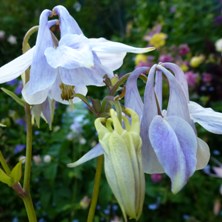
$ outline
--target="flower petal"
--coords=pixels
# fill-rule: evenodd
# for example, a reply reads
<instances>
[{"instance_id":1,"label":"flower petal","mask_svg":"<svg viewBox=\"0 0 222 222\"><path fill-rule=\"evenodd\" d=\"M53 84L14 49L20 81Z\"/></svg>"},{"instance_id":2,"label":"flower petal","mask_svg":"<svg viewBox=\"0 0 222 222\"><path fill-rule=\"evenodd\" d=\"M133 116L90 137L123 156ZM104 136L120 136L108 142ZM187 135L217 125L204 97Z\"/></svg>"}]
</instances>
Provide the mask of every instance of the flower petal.
<instances>
[{"instance_id":1,"label":"flower petal","mask_svg":"<svg viewBox=\"0 0 222 222\"><path fill-rule=\"evenodd\" d=\"M181 69L180 68L180 67L175 64L171 63L162 63L164 64L160 64L164 67L171 70L174 73L177 80L181 86L186 97L188 103L189 99L189 96L188 85L185 75Z\"/></svg>"},{"instance_id":2,"label":"flower petal","mask_svg":"<svg viewBox=\"0 0 222 222\"><path fill-rule=\"evenodd\" d=\"M92 49L97 55L104 66L109 67L109 69L113 71L117 69L123 64L123 60L126 55L127 52L136 53L145 53L154 50L154 48L153 47L143 48L138 48L123 44L124 43L115 42L107 40L103 38L99 38L97 39L93 38L89 38L89 43Z\"/></svg>"},{"instance_id":3,"label":"flower petal","mask_svg":"<svg viewBox=\"0 0 222 222\"><path fill-rule=\"evenodd\" d=\"M150 126L149 133L150 140L154 150L157 156L159 161L163 167L166 174L170 177L172 184L172 192L177 193L186 184L188 179L194 172L196 168L196 160L197 142L195 134L191 126L187 122L180 118L176 117L171 117L167 118L167 121L160 116L156 116L153 120Z\"/></svg>"},{"instance_id":4,"label":"flower petal","mask_svg":"<svg viewBox=\"0 0 222 222\"><path fill-rule=\"evenodd\" d=\"M198 138L198 142L197 155L197 161L196 170L198 170L202 169L208 164L210 157L210 151L209 147L206 142L205 143L202 139Z\"/></svg>"},{"instance_id":5,"label":"flower petal","mask_svg":"<svg viewBox=\"0 0 222 222\"><path fill-rule=\"evenodd\" d=\"M167 110L167 116L176 116L180 117L185 120L191 125L192 125L192 122L190 118L187 102L187 100L181 86L171 72L170 73L167 69L160 65L157 65L158 69L166 76L169 82L169 86L170 90L169 100Z\"/></svg>"},{"instance_id":6,"label":"flower petal","mask_svg":"<svg viewBox=\"0 0 222 222\"><path fill-rule=\"evenodd\" d=\"M222 134L222 113L214 111L213 109L209 108L205 108L194 102L190 101L188 105L191 117L191 119L199 124L204 128L210 132L217 134Z\"/></svg>"},{"instance_id":7,"label":"flower petal","mask_svg":"<svg viewBox=\"0 0 222 222\"><path fill-rule=\"evenodd\" d=\"M125 101L125 106L132 109L138 114L140 118L142 117L143 105L143 103L138 90L137 84L137 80L140 74L141 74L147 71L147 67L141 67L134 70L129 77L126 83Z\"/></svg>"},{"instance_id":8,"label":"flower petal","mask_svg":"<svg viewBox=\"0 0 222 222\"><path fill-rule=\"evenodd\" d=\"M44 55L44 52L47 47L53 47L54 45L48 25L48 17L51 13L51 11L49 10L44 10L41 15L40 18L40 22L39 29L36 42L36 49L34 54L30 72L30 79L26 85L24 87L22 93L25 100L30 104L39 104L43 103L46 99L47 98L49 89L52 85L56 79L56 73L55 69L51 68L48 64Z\"/></svg>"},{"instance_id":9,"label":"flower petal","mask_svg":"<svg viewBox=\"0 0 222 222\"><path fill-rule=\"evenodd\" d=\"M144 172L147 173L162 173L164 172L162 167L159 162L153 149L150 143L149 135L148 133L150 125L151 122L156 115L158 115L157 104L156 97L154 91L154 78L156 69L156 65L152 66L149 73L147 82L144 94L144 98L143 115L141 121L141 135L143 143L142 146L142 153Z\"/></svg>"},{"instance_id":10,"label":"flower petal","mask_svg":"<svg viewBox=\"0 0 222 222\"><path fill-rule=\"evenodd\" d=\"M80 165L88 161L101 155L103 155L103 151L104 152L102 147L99 143L88 152L78 160L72 163L67 164L68 167L75 167Z\"/></svg>"},{"instance_id":11,"label":"flower petal","mask_svg":"<svg viewBox=\"0 0 222 222\"><path fill-rule=\"evenodd\" d=\"M159 106L162 111L162 85L163 87L162 83L163 79L162 77L162 73L158 70L156 71L155 82L155 91Z\"/></svg>"},{"instance_id":12,"label":"flower petal","mask_svg":"<svg viewBox=\"0 0 222 222\"><path fill-rule=\"evenodd\" d=\"M82 34L82 32L76 21L74 19L69 13L67 9L64 6L60 5L55 7L54 6L53 11L59 16L60 24L61 37L62 37L66 34Z\"/></svg>"},{"instance_id":13,"label":"flower petal","mask_svg":"<svg viewBox=\"0 0 222 222\"><path fill-rule=\"evenodd\" d=\"M94 65L93 60L93 55L90 49L86 46L76 49L63 45L61 45L56 48L52 47L48 47L45 51L45 55L48 63L52 68L56 68L61 67L68 69L73 69L83 67L90 68Z\"/></svg>"},{"instance_id":14,"label":"flower petal","mask_svg":"<svg viewBox=\"0 0 222 222\"><path fill-rule=\"evenodd\" d=\"M32 62L33 56L35 49L35 45L34 47L27 51L27 52L20 56L8 63L4 65L0 68L0 83L2 83L10 81L16 78L26 71L31 64Z\"/></svg>"},{"instance_id":15,"label":"flower petal","mask_svg":"<svg viewBox=\"0 0 222 222\"><path fill-rule=\"evenodd\" d=\"M106 68L103 67L99 60L98 60L96 55L94 55L94 67L90 68L78 68L71 70L60 68L60 75L62 82L68 85L72 85L76 86L81 85L87 86L89 85L100 86L104 86L104 75L107 74L111 79L113 75L112 71L109 75L106 71Z\"/></svg>"}]
</instances>

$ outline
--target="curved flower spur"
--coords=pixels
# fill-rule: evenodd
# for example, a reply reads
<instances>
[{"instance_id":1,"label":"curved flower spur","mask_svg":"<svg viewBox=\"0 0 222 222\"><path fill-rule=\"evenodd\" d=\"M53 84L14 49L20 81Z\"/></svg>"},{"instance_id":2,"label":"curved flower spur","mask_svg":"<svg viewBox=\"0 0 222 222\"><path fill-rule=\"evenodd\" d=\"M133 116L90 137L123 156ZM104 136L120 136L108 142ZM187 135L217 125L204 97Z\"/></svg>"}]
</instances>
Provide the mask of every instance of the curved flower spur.
<instances>
[{"instance_id":1,"label":"curved flower spur","mask_svg":"<svg viewBox=\"0 0 222 222\"><path fill-rule=\"evenodd\" d=\"M30 78L23 88L22 94L25 100L31 105L42 104L48 97L62 103L67 104L71 101L75 102L79 100L75 96L75 92L86 96L87 90L87 86L91 85L100 86L104 85L103 79L106 74L109 78L113 78L113 71L120 67L127 52L138 53L144 53L152 50L155 48L136 48L121 43L109 41L103 38L96 39L92 39L85 37L75 20L70 15L65 7L61 6L56 6L53 11L48 10L44 10L41 14L39 22L39 29L35 46L24 54L0 68L0 83L6 82L18 77L26 70L30 67ZM59 15L59 24L61 35L60 41L53 39L49 26L55 25L47 19L53 14Z\"/></svg>"},{"instance_id":2,"label":"curved flower spur","mask_svg":"<svg viewBox=\"0 0 222 222\"><path fill-rule=\"evenodd\" d=\"M141 123L141 135L143 143L142 148L144 171L147 173L165 173L170 177L172 184L172 190L175 194L185 185L189 177L197 170L205 167L209 160L210 154L208 145L204 141L197 137L194 122L198 122L211 132L222 133L221 119L217 125L216 122L222 115L221 113L215 112L211 109L206 109L193 102L189 102L188 89L186 80L183 73L177 65L170 63L164 63L159 65L154 65L150 70L144 95L144 105L139 94L136 82L139 75L143 72L145 72L145 68L139 68L134 71L129 78L126 85L126 92L125 103L126 107L133 109L140 115ZM169 100L166 110L162 110L162 76L165 76L169 84ZM207 119L204 125L202 116L208 116L212 120L211 125ZM200 110L205 110L201 115Z\"/></svg>"}]
</instances>

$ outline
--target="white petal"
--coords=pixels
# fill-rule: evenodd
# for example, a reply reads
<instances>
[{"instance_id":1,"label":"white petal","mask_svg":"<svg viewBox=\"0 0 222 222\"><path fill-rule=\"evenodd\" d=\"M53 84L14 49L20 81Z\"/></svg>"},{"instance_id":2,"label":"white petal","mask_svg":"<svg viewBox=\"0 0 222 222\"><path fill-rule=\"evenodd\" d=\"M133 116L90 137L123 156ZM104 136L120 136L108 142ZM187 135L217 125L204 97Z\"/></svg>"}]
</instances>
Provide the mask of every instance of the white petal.
<instances>
[{"instance_id":1,"label":"white petal","mask_svg":"<svg viewBox=\"0 0 222 222\"><path fill-rule=\"evenodd\" d=\"M88 152L78 160L72 163L68 164L68 167L75 167L80 165L86 162L103 154L103 149L100 144L98 144Z\"/></svg>"},{"instance_id":2,"label":"white petal","mask_svg":"<svg viewBox=\"0 0 222 222\"><path fill-rule=\"evenodd\" d=\"M153 50L155 49L151 47L147 48L138 48L127 45L120 43L107 40L103 38L99 38L97 39L93 38L89 38L89 43L93 51L96 53L100 60L103 65L107 67L113 71L117 69L122 65L124 57L125 57L127 52L136 53L145 53Z\"/></svg>"},{"instance_id":3,"label":"white petal","mask_svg":"<svg viewBox=\"0 0 222 222\"><path fill-rule=\"evenodd\" d=\"M202 139L198 138L198 142L197 155L197 161L196 170L198 170L202 169L208 164L210 157L210 151L209 147L206 142L205 143Z\"/></svg>"},{"instance_id":4,"label":"white petal","mask_svg":"<svg viewBox=\"0 0 222 222\"><path fill-rule=\"evenodd\" d=\"M28 69L32 62L34 50L35 50L35 47L32 48L22 55L18 57L10 62L6 64L0 68L0 83L4 83L12 80L18 77L19 76Z\"/></svg>"},{"instance_id":5,"label":"white petal","mask_svg":"<svg viewBox=\"0 0 222 222\"><path fill-rule=\"evenodd\" d=\"M93 55L90 49L86 46L76 49L63 45L60 46L56 48L50 47L45 50L45 55L48 63L51 67L56 68L61 67L69 69L73 69L81 67L91 68L94 65L93 60Z\"/></svg>"},{"instance_id":6,"label":"white petal","mask_svg":"<svg viewBox=\"0 0 222 222\"><path fill-rule=\"evenodd\" d=\"M190 101L188 105L190 113L191 119L199 124L204 128L210 132L217 134L222 134L222 113L214 111L213 109L209 108L205 108L194 102Z\"/></svg>"}]
</instances>

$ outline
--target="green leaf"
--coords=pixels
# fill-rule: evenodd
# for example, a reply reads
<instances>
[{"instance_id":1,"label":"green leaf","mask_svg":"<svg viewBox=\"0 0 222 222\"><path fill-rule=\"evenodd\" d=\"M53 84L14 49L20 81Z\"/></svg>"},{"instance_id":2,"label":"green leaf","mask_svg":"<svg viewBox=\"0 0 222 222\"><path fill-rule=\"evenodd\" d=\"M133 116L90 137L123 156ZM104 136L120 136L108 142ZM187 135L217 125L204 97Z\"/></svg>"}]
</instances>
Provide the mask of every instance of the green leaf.
<instances>
[{"instance_id":1,"label":"green leaf","mask_svg":"<svg viewBox=\"0 0 222 222\"><path fill-rule=\"evenodd\" d=\"M0 181L8 185L8 186L12 186L13 182L11 177L9 177L1 168L0 171Z\"/></svg>"},{"instance_id":2,"label":"green leaf","mask_svg":"<svg viewBox=\"0 0 222 222\"><path fill-rule=\"evenodd\" d=\"M10 175L13 181L13 185L14 184L20 181L22 174L22 162L20 162L22 161L18 162L14 168L12 170Z\"/></svg>"},{"instance_id":3,"label":"green leaf","mask_svg":"<svg viewBox=\"0 0 222 222\"><path fill-rule=\"evenodd\" d=\"M4 92L17 102L17 103L23 107L24 107L25 103L25 102L11 91L7 89L3 88L0 89Z\"/></svg>"}]
</instances>

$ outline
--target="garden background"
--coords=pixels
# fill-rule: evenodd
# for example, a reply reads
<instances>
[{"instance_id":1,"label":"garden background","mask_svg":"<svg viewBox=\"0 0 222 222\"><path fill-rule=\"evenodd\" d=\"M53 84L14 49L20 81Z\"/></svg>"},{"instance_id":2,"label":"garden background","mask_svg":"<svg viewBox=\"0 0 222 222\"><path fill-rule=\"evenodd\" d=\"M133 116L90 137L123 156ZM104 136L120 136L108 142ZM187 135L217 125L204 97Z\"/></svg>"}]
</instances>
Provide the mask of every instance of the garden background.
<instances>
[{"instance_id":1,"label":"garden background","mask_svg":"<svg viewBox=\"0 0 222 222\"><path fill-rule=\"evenodd\" d=\"M190 87L190 97L204 106L209 106L222 113L222 58L220 50L214 46L216 41L222 38L222 0L171 0L167 1L153 0L61 0L39 1L23 0L0 0L0 66L6 63L21 54L22 39L27 30L38 23L39 16L42 10L61 4L65 6L76 20L87 37L103 37L135 46L155 45L158 49L147 56L128 55L122 68L115 73L120 74L130 72L137 66L169 61L177 63L184 71ZM86 222L90 198L92 193L95 170L95 160L89 162L74 169L67 168L66 164L78 159L97 143L97 136L93 126L94 118L82 103L72 106L57 104L52 130L51 131L42 119L40 128L34 126L34 134L32 176L32 187L33 199L37 212L39 222L49 222L53 221L66 222ZM222 162L222 136L211 134L202 129L198 128L198 132L210 146L212 156L208 166L202 171L196 172L182 191L175 195L170 192L170 180L163 175L146 175L146 197L141 222L178 222L182 221L191 222L215 222L222 221ZM0 123L5 124L7 128L0 128L0 148L11 167L25 154L24 110L2 91L0 97ZM23 222L27 220L22 201L6 185L0 183L0 222ZM121 212L103 174L98 204L96 212L95 222L121 221ZM1 86L14 91L17 95L21 96L21 80L15 80ZM96 90L91 86L90 92L93 97L99 99L103 98L104 89Z\"/></svg>"}]
</instances>

